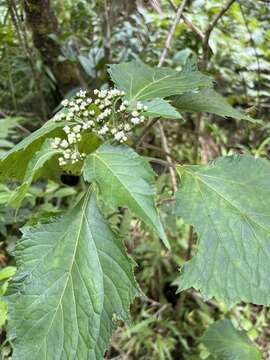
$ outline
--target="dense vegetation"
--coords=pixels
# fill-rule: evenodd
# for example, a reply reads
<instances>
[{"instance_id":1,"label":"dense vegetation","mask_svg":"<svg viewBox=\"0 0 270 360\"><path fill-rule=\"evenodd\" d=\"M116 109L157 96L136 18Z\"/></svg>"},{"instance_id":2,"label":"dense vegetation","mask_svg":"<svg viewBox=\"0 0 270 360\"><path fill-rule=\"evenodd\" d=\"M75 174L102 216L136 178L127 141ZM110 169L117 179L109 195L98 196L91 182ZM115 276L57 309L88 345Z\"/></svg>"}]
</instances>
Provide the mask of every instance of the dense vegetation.
<instances>
[{"instance_id":1,"label":"dense vegetation","mask_svg":"<svg viewBox=\"0 0 270 360\"><path fill-rule=\"evenodd\" d=\"M268 125L270 61L270 5L267 0L250 1L234 0L95 0L9 0L0 2L0 171L0 293L1 359L80 360L121 359L163 360L184 359L252 360L270 358L270 285L269 160L270 129Z\"/></svg>"}]
</instances>

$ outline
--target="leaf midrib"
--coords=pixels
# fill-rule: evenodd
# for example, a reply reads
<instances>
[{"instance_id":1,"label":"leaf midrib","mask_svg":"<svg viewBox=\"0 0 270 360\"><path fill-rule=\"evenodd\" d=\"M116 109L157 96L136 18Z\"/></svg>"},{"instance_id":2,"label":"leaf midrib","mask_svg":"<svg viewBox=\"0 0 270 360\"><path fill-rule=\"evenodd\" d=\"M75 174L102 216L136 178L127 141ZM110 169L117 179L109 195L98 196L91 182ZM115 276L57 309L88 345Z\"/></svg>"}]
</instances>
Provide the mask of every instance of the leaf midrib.
<instances>
[{"instance_id":1,"label":"leaf midrib","mask_svg":"<svg viewBox=\"0 0 270 360\"><path fill-rule=\"evenodd\" d=\"M82 228L82 224L84 219L85 213L86 208L89 201L89 198L91 194L92 190L93 189L89 189L85 197L81 212L82 212L80 224L77 238L75 244L73 255L68 273L67 279L58 303L55 310L54 314L47 332L45 336L44 337L44 341L45 341L50 331L56 315L58 311L60 304L62 307L62 300L66 290L71 274L72 269L74 264L76 255L81 232ZM37 351L37 355L38 354L42 346L43 342L41 342L41 344Z\"/></svg>"},{"instance_id":2,"label":"leaf midrib","mask_svg":"<svg viewBox=\"0 0 270 360\"><path fill-rule=\"evenodd\" d=\"M153 76L153 81L150 83L149 83L139 90L135 96L134 95L134 100L137 99L139 99L139 95L141 95L141 93L142 93L148 88L154 85L155 84L156 84L165 79L172 76L172 74L168 75L165 76L157 80L154 80L154 77L155 73Z\"/></svg>"},{"instance_id":3,"label":"leaf midrib","mask_svg":"<svg viewBox=\"0 0 270 360\"><path fill-rule=\"evenodd\" d=\"M143 212L147 218L148 219L149 219L154 227L155 227L154 223L149 218L144 210L140 205L136 199L136 198L133 197L129 190L121 180L121 179L113 170L106 161L103 160L102 157L98 156L98 154L96 153L91 155L94 156L92 157L99 159L105 166L113 174L117 180L123 187L129 196L134 200L137 205Z\"/></svg>"}]
</instances>

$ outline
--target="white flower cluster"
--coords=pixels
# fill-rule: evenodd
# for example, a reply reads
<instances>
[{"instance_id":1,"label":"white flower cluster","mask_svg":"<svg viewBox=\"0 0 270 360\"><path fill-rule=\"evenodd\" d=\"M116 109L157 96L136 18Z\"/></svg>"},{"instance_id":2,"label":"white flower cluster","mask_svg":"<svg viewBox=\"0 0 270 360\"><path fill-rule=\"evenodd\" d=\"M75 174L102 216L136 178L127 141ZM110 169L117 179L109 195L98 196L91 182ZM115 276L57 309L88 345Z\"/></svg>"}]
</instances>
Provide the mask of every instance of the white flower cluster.
<instances>
[{"instance_id":1,"label":"white flower cluster","mask_svg":"<svg viewBox=\"0 0 270 360\"><path fill-rule=\"evenodd\" d=\"M86 91L80 90L72 100L63 100L61 104L64 109L54 117L54 121L68 121L63 129L66 135L66 139L54 138L52 145L53 148L59 148L63 150L63 156L59 158L59 162L60 166L64 166L68 164L74 164L79 161L84 159L86 155L80 152L78 148L78 144L82 139L82 132L89 131L103 138L112 138L121 143L126 142L129 134L134 127L144 122L146 117L142 114L149 109L138 101L135 106L136 110L130 110L130 105L129 101L123 99L126 93L117 89L103 90L94 89L94 99L90 97Z\"/></svg>"}]
</instances>

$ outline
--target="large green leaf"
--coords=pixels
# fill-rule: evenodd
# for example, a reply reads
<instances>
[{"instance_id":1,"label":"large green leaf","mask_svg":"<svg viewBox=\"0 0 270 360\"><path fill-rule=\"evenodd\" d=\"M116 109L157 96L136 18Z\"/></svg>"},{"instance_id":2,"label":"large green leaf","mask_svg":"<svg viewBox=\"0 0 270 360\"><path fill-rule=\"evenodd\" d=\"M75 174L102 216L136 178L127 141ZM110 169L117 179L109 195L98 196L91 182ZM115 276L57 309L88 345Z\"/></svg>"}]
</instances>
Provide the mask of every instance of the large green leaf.
<instances>
[{"instance_id":1,"label":"large green leaf","mask_svg":"<svg viewBox=\"0 0 270 360\"><path fill-rule=\"evenodd\" d=\"M130 148L124 145L113 145L110 143L105 143L94 152L86 158L84 168L84 176L85 180L90 182L94 181L98 184L103 200L112 207L117 207L126 206L147 224L156 231L167 247L169 247L169 244L156 210L154 200L156 193L154 174L146 160L141 157Z\"/></svg>"},{"instance_id":2,"label":"large green leaf","mask_svg":"<svg viewBox=\"0 0 270 360\"><path fill-rule=\"evenodd\" d=\"M222 320L215 323L208 328L203 336L202 341L212 355L217 356L221 360L258 360L262 359L260 351L252 344L247 335L245 331L237 331L233 326L229 320Z\"/></svg>"},{"instance_id":3,"label":"large green leaf","mask_svg":"<svg viewBox=\"0 0 270 360\"><path fill-rule=\"evenodd\" d=\"M46 162L62 152L61 149L53 149L51 146L51 141L47 140L43 145L40 150L36 153L30 161L26 169L25 175L22 184L16 190L9 201L11 205L16 208L20 208L21 203L25 197L30 186L33 180L40 170L44 166Z\"/></svg>"},{"instance_id":4,"label":"large green leaf","mask_svg":"<svg viewBox=\"0 0 270 360\"><path fill-rule=\"evenodd\" d=\"M198 91L189 92L179 96L175 97L172 103L179 111L194 112L203 112L212 113L218 115L222 117L230 117L241 120L246 120L255 123L260 122L253 119L245 113L234 108L219 94L215 90L211 88L204 88Z\"/></svg>"},{"instance_id":5,"label":"large green leaf","mask_svg":"<svg viewBox=\"0 0 270 360\"><path fill-rule=\"evenodd\" d=\"M131 61L131 62L113 65L110 66L109 71L112 79L118 88L126 92L126 97L131 101L151 100L157 98L162 98L190 91L201 87L210 86L212 82L212 79L198 71L195 71L182 73L169 68L152 68L139 61Z\"/></svg>"},{"instance_id":6,"label":"large green leaf","mask_svg":"<svg viewBox=\"0 0 270 360\"><path fill-rule=\"evenodd\" d=\"M13 340L14 349L13 360L41 360L52 359L56 360L69 359L102 360L113 330L113 319L128 320L130 304L139 293L133 274L133 265L120 240L116 238L105 222L98 209L94 195L89 190L85 197L71 210L64 216L44 225L38 225L32 228L24 229L22 239L18 244L15 250L15 254L19 268L8 297L9 319L9 335Z\"/></svg>"},{"instance_id":7,"label":"large green leaf","mask_svg":"<svg viewBox=\"0 0 270 360\"><path fill-rule=\"evenodd\" d=\"M177 195L176 212L188 223L194 225L199 236L199 240L197 252L191 260L184 265L183 273L176 282L181 290L192 287L201 291L206 298L215 297L230 305L243 301L258 304L270 305L270 194L269 190L270 182L270 165L268 161L244 155L221 158L204 166L183 166L178 168L181 177L182 185Z\"/></svg>"},{"instance_id":8,"label":"large green leaf","mask_svg":"<svg viewBox=\"0 0 270 360\"><path fill-rule=\"evenodd\" d=\"M23 180L27 166L29 162L37 150L38 151L40 149L44 141L48 137L52 137L61 134L61 128L65 125L61 122L48 121L45 125L27 137L2 156L0 159L0 178L11 178L13 177L19 180Z\"/></svg>"}]
</instances>

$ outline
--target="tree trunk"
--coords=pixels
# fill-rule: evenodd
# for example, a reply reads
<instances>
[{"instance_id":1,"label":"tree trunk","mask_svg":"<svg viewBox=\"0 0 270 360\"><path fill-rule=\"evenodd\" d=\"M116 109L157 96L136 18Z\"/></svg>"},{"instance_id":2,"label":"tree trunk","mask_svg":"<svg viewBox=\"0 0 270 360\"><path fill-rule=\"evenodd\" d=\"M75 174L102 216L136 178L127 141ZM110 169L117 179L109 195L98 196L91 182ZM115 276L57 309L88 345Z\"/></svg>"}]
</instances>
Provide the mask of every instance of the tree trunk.
<instances>
[{"instance_id":1,"label":"tree trunk","mask_svg":"<svg viewBox=\"0 0 270 360\"><path fill-rule=\"evenodd\" d=\"M58 22L49 0L24 0L24 6L27 22L32 32L33 41L35 46L39 51L46 66L48 66L52 72L57 82L56 86L62 96L64 95L73 88L81 85L79 72L76 66L68 60L58 61L61 54L61 46L53 39L52 35L59 36L59 31Z\"/></svg>"}]
</instances>

